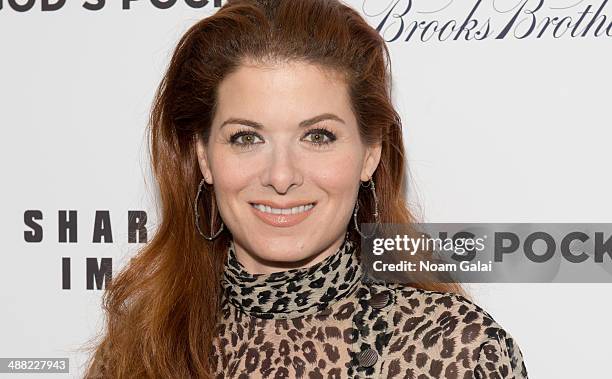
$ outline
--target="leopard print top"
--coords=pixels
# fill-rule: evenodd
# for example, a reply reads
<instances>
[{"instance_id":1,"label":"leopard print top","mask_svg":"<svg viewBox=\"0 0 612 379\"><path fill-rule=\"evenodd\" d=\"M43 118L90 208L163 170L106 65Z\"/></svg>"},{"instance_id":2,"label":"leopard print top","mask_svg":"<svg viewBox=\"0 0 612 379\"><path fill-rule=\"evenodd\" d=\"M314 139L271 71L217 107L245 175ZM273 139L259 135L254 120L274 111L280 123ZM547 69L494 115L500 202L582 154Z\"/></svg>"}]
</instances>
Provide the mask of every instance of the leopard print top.
<instances>
[{"instance_id":1,"label":"leopard print top","mask_svg":"<svg viewBox=\"0 0 612 379\"><path fill-rule=\"evenodd\" d=\"M249 274L236 258L233 242L229 245L223 281L222 317L219 323L213 354L213 367L217 378L331 378L397 378L420 379L432 378L465 379L469 378L520 379L527 378L527 372L520 349L512 337L482 308L461 295L418 289L407 285L373 282L363 273L357 252L358 244L348 240L348 234L339 250L314 266L267 274Z\"/></svg>"}]
</instances>

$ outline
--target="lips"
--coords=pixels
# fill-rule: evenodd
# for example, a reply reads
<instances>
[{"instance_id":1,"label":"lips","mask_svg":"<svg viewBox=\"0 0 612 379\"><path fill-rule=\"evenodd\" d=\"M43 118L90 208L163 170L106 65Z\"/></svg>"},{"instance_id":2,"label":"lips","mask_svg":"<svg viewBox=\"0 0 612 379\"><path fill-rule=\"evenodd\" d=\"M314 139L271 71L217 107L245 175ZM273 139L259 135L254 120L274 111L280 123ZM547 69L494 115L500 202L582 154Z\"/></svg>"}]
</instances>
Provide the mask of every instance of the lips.
<instances>
[{"instance_id":1,"label":"lips","mask_svg":"<svg viewBox=\"0 0 612 379\"><path fill-rule=\"evenodd\" d=\"M284 203L280 203L268 200L256 200L250 201L250 204L256 204L268 206L272 208L285 209L304 205L311 204L316 204L316 201L313 201L305 199L303 200L297 200L289 202Z\"/></svg>"},{"instance_id":2,"label":"lips","mask_svg":"<svg viewBox=\"0 0 612 379\"><path fill-rule=\"evenodd\" d=\"M252 203L251 205L255 208L263 212L274 214L281 214L285 215L294 214L300 213L308 210L314 207L314 203L307 204L298 206L290 207L277 208L267 205Z\"/></svg>"},{"instance_id":3,"label":"lips","mask_svg":"<svg viewBox=\"0 0 612 379\"><path fill-rule=\"evenodd\" d=\"M298 224L305 220L310 215L316 206L316 202L303 201L288 203L281 205L277 203L266 201L256 201L250 203L252 209L256 216L266 224L277 227L290 227Z\"/></svg>"}]
</instances>

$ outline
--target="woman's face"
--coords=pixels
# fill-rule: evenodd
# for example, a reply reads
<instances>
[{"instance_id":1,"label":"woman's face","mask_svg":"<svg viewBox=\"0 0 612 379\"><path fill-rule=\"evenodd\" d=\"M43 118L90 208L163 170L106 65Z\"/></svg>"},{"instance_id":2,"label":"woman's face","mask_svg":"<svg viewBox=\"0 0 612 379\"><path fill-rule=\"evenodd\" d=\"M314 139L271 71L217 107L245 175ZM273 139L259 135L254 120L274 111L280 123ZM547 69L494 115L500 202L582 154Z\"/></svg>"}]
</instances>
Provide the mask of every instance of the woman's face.
<instances>
[{"instance_id":1,"label":"woman's face","mask_svg":"<svg viewBox=\"0 0 612 379\"><path fill-rule=\"evenodd\" d=\"M369 149L360 141L356 119L352 111L346 84L340 77L311 64L292 62L268 67L245 64L223 80L218 89L218 107L212 123L210 139L207 146L198 138L197 149L201 171L209 184L213 184L218 208L224 223L232 233L238 259L250 273L266 273L315 264L336 251L343 239L352 216L360 183L369 179L377 167L380 157L380 145ZM315 204L310 210L306 207L290 210L294 206Z\"/></svg>"}]
</instances>

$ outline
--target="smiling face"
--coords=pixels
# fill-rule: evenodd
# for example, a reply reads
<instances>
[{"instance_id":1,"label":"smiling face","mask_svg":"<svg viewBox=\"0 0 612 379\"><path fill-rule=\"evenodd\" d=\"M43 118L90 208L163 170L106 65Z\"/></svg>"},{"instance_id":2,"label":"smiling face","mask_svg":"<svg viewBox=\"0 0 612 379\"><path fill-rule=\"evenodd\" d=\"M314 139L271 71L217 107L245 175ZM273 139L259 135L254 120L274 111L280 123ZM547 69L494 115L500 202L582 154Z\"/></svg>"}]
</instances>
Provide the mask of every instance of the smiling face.
<instances>
[{"instance_id":1,"label":"smiling face","mask_svg":"<svg viewBox=\"0 0 612 379\"><path fill-rule=\"evenodd\" d=\"M352 111L346 83L339 75L307 63L291 62L271 66L243 65L222 81L218 89L218 105L211 127L210 137L207 146L198 138L197 151L201 171L209 184L213 184L218 208L223 221L232 234L238 259L250 273L267 273L315 264L334 252L340 247L349 224L357 197L360 181L369 181L380 160L380 145L368 149L361 141L355 116Z\"/></svg>"}]
</instances>

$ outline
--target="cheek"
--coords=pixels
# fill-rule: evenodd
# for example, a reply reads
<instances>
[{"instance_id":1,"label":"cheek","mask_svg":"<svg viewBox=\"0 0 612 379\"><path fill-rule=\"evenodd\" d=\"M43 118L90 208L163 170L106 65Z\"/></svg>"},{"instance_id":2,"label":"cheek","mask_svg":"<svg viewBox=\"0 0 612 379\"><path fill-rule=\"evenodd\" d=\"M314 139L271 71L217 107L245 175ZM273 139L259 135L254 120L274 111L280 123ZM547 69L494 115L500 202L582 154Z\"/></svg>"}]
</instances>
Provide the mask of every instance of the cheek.
<instances>
[{"instance_id":1,"label":"cheek","mask_svg":"<svg viewBox=\"0 0 612 379\"><path fill-rule=\"evenodd\" d=\"M339 195L345 197L354 190L356 184L358 184L360 172L359 160L351 154L331 159L327 159L317 162L309 166L310 176L326 192L330 195Z\"/></svg>"},{"instance_id":2,"label":"cheek","mask_svg":"<svg viewBox=\"0 0 612 379\"><path fill-rule=\"evenodd\" d=\"M215 156L216 160L213 170L214 184L217 197L220 203L228 204L234 201L241 191L252 183L254 175L252 167L236 157L229 154L224 154L220 153Z\"/></svg>"}]
</instances>

